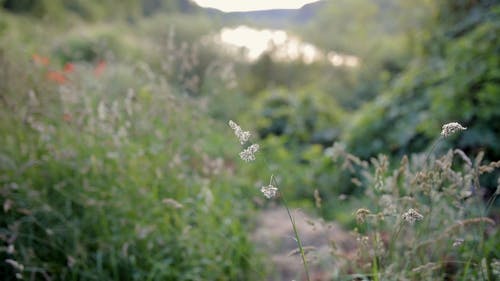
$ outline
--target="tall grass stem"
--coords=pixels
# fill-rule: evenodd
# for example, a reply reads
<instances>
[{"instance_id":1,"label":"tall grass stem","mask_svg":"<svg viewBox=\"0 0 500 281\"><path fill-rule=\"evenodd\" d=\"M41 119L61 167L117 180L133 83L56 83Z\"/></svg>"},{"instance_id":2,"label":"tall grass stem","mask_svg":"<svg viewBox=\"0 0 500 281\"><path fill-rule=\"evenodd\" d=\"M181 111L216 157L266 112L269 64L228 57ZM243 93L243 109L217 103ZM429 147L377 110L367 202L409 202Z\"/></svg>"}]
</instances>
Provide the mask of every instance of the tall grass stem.
<instances>
[{"instance_id":1,"label":"tall grass stem","mask_svg":"<svg viewBox=\"0 0 500 281\"><path fill-rule=\"evenodd\" d=\"M295 222L291 214L285 199L282 195L281 197L282 201L284 205L288 215L293 228L294 234L295 237L299 248L305 272L307 281L308 281L312 280L310 278L309 271L303 248L302 243L297 230Z\"/></svg>"}]
</instances>

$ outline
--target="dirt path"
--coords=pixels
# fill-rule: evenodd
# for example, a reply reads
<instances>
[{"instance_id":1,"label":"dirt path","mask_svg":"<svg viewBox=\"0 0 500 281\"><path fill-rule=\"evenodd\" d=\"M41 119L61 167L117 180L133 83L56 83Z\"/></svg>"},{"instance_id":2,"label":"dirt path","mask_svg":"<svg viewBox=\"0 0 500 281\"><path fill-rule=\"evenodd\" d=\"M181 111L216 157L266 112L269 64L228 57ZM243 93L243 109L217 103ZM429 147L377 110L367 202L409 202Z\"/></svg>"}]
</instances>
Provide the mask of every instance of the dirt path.
<instances>
[{"instance_id":1,"label":"dirt path","mask_svg":"<svg viewBox=\"0 0 500 281\"><path fill-rule=\"evenodd\" d=\"M307 258L310 264L311 279L316 281L331 280L329 278L339 263L345 262L345 259L341 260L333 258L332 253L336 245L337 253L341 252L344 256L352 254L355 248L355 242L351 235L350 235L337 224L333 222L325 222L319 219L315 219L300 211L292 210L292 216L294 217L299 235L303 245L307 249L311 249L307 254ZM258 226L252 236L252 238L257 244L261 251L267 252L270 256L277 273L277 276L270 276L268 280L278 281L305 280L304 271L293 233L293 230L286 209L280 207L262 211L258 219Z\"/></svg>"}]
</instances>

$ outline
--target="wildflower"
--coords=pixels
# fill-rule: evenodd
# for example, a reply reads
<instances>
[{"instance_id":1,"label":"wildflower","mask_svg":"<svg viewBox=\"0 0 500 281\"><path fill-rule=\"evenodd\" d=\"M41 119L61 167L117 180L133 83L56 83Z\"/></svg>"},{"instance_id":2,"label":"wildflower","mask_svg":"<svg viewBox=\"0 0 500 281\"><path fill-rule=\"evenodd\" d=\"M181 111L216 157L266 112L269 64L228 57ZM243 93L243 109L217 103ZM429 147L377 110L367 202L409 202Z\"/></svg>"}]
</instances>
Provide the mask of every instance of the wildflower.
<instances>
[{"instance_id":1,"label":"wildflower","mask_svg":"<svg viewBox=\"0 0 500 281\"><path fill-rule=\"evenodd\" d=\"M453 123L448 123L442 126L442 130L441 134L443 137L447 137L453 134L458 131L462 131L467 129L460 124L456 122L451 122Z\"/></svg>"},{"instance_id":2,"label":"wildflower","mask_svg":"<svg viewBox=\"0 0 500 281\"><path fill-rule=\"evenodd\" d=\"M63 70L66 73L70 73L74 72L75 67L73 63L69 63L69 62L65 64Z\"/></svg>"},{"instance_id":3,"label":"wildflower","mask_svg":"<svg viewBox=\"0 0 500 281\"><path fill-rule=\"evenodd\" d=\"M254 154L259 150L259 145L257 144L252 144L251 146L241 152L240 152L239 156L240 154L241 159L247 162L253 161L256 159Z\"/></svg>"},{"instance_id":4,"label":"wildflower","mask_svg":"<svg viewBox=\"0 0 500 281\"><path fill-rule=\"evenodd\" d=\"M363 208L356 210L356 219L359 225L360 224L365 222L365 220L366 216L371 213L368 209Z\"/></svg>"},{"instance_id":5,"label":"wildflower","mask_svg":"<svg viewBox=\"0 0 500 281\"><path fill-rule=\"evenodd\" d=\"M414 224L415 222L423 219L423 215L422 215L412 208L411 208L401 216L406 221L411 224Z\"/></svg>"},{"instance_id":6,"label":"wildflower","mask_svg":"<svg viewBox=\"0 0 500 281\"><path fill-rule=\"evenodd\" d=\"M243 144L246 142L247 142L251 135L250 132L241 130L241 127L231 120L229 122L229 126L233 129L235 134L238 138L241 144Z\"/></svg>"},{"instance_id":7,"label":"wildflower","mask_svg":"<svg viewBox=\"0 0 500 281\"><path fill-rule=\"evenodd\" d=\"M49 71L46 76L48 80L55 82L58 84L63 84L67 82L67 78L66 77L63 73L56 71Z\"/></svg>"},{"instance_id":8,"label":"wildflower","mask_svg":"<svg viewBox=\"0 0 500 281\"><path fill-rule=\"evenodd\" d=\"M69 123L73 120L73 116L69 113L64 113L63 115L63 119L64 121Z\"/></svg>"},{"instance_id":9,"label":"wildflower","mask_svg":"<svg viewBox=\"0 0 500 281\"><path fill-rule=\"evenodd\" d=\"M38 65L46 66L50 63L49 58L36 54L33 54L32 57L34 63Z\"/></svg>"},{"instance_id":10,"label":"wildflower","mask_svg":"<svg viewBox=\"0 0 500 281\"><path fill-rule=\"evenodd\" d=\"M94 74L96 77L100 77L102 75L105 70L107 65L105 61L101 60L100 60L97 65L94 69Z\"/></svg>"},{"instance_id":11,"label":"wildflower","mask_svg":"<svg viewBox=\"0 0 500 281\"><path fill-rule=\"evenodd\" d=\"M278 188L271 184L267 186L262 186L261 188L261 192L263 193L265 197L269 199L274 198L277 194Z\"/></svg>"}]
</instances>

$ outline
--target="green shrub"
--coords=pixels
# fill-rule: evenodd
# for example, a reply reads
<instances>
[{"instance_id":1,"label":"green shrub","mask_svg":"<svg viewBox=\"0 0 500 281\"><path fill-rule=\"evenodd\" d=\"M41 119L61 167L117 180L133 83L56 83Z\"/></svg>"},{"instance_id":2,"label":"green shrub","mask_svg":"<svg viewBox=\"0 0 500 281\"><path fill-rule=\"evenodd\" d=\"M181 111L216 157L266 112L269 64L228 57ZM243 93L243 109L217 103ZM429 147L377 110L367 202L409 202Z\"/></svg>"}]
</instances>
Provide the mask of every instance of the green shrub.
<instances>
[{"instance_id":1,"label":"green shrub","mask_svg":"<svg viewBox=\"0 0 500 281\"><path fill-rule=\"evenodd\" d=\"M353 117L342 138L355 154L365 157L372 156L380 152L402 155L411 151L422 151L432 142L434 133L443 122L460 121L470 129L452 142L460 148L469 151L485 148L488 156L494 159L499 157L498 120L498 78L499 57L498 52L498 36L494 36L498 27L498 8L484 9L479 3L476 8L466 12L464 23L457 23L451 27L443 25L429 42L427 53L415 59L387 91L383 93L372 102L366 105ZM451 32L460 26L464 31L451 36L446 32ZM473 21L469 18L477 18L477 12L484 16Z\"/></svg>"}]
</instances>

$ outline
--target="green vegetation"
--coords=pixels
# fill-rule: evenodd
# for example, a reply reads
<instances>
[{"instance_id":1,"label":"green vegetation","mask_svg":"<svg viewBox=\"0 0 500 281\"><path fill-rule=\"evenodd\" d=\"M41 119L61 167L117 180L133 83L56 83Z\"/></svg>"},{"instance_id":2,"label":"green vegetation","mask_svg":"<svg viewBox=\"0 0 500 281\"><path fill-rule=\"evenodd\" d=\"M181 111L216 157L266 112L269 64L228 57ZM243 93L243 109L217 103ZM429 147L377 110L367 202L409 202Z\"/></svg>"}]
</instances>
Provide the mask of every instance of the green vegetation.
<instances>
[{"instance_id":1,"label":"green vegetation","mask_svg":"<svg viewBox=\"0 0 500 281\"><path fill-rule=\"evenodd\" d=\"M276 274L267 253L258 251L251 238L260 209L280 204L267 203L258 189L271 181L292 209L296 207L327 220L335 220L352 231L357 244L350 252L332 241L325 280L495 280L500 270L499 196L500 117L500 6L494 1L427 1L365 0L325 2L306 26L290 24L290 31L326 50L358 56L360 67L334 67L326 62L279 61L272 50L253 62L237 60L206 39L226 24L223 14L208 14L188 1L149 0L107 1L22 1L0 0L0 217L0 276L8 280L263 280ZM241 147L226 122L233 119L253 133L251 141L260 145L256 160L249 165L237 157ZM468 129L445 138L439 136L442 124L458 121ZM312 259L301 249L303 259Z\"/></svg>"},{"instance_id":2,"label":"green vegetation","mask_svg":"<svg viewBox=\"0 0 500 281\"><path fill-rule=\"evenodd\" d=\"M357 155L368 156L381 152L396 153L401 154L425 149L441 125L449 120L459 120L467 125L470 129L456 141L456 145L467 151L474 151L479 148L486 149L489 156L496 159L500 156L498 148L498 121L500 116L497 110L500 101L498 87L498 68L500 64L500 58L498 54L498 33L500 25L500 11L486 4L468 11L458 11L464 13L464 18L457 22L445 23L433 33L419 55L413 60L409 66L393 83L392 87L383 93L357 113L351 127L345 131L345 140ZM443 13L453 13L446 10L454 7L442 7ZM448 20L448 16L442 14L443 20ZM379 134L384 130L387 134Z\"/></svg>"},{"instance_id":3,"label":"green vegetation","mask_svg":"<svg viewBox=\"0 0 500 281\"><path fill-rule=\"evenodd\" d=\"M0 224L2 237L1 275L14 280L16 272L25 278L74 280L240 280L263 274L248 236L251 225L252 207L244 186L231 178L233 173L227 167L235 166L227 155L238 148L226 142L228 134L225 125L206 117L202 102L180 95L180 79L165 80L165 73L153 72L145 62L128 59L129 55L147 60L150 56L139 43L115 35L125 27L119 25L112 27L94 26L94 31L87 36L60 33L58 42L47 49L50 39L45 32L32 38L26 49L5 48L19 43L7 39L29 31L22 20L3 13L9 20L1 55L2 96L0 165L3 213ZM24 266L23 270L5 262L11 259ZM173 73L177 64L173 64L164 72ZM191 59L186 55L174 58L179 61ZM63 66L70 61L73 67Z\"/></svg>"}]
</instances>

